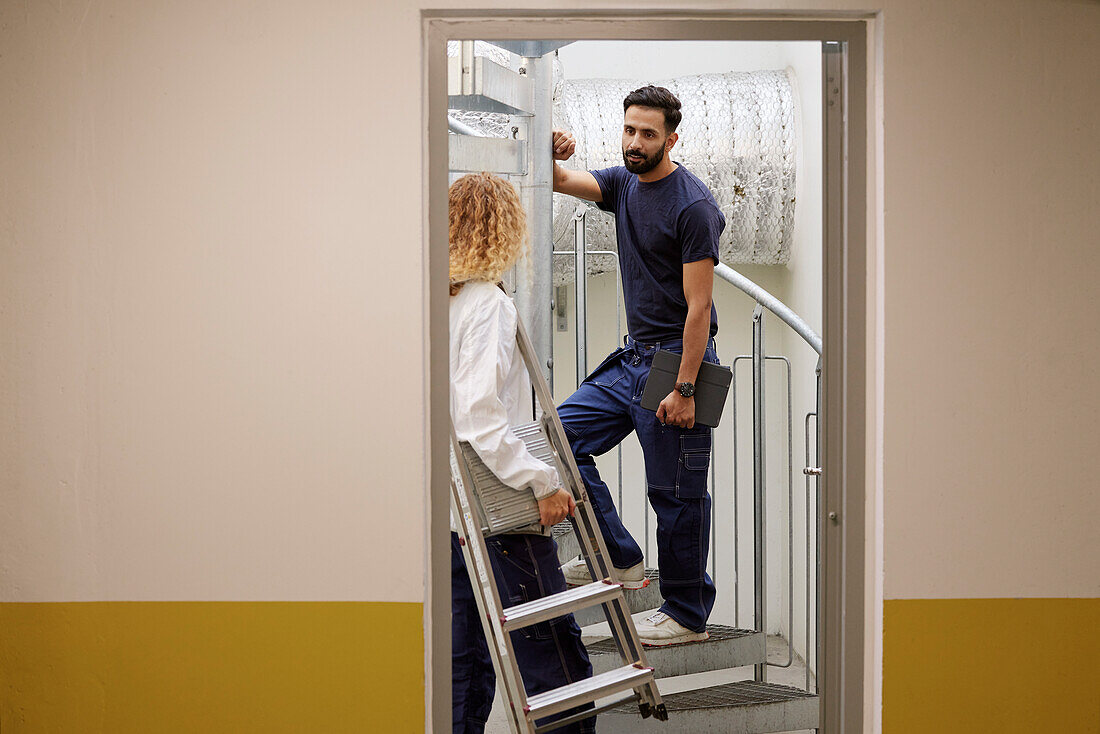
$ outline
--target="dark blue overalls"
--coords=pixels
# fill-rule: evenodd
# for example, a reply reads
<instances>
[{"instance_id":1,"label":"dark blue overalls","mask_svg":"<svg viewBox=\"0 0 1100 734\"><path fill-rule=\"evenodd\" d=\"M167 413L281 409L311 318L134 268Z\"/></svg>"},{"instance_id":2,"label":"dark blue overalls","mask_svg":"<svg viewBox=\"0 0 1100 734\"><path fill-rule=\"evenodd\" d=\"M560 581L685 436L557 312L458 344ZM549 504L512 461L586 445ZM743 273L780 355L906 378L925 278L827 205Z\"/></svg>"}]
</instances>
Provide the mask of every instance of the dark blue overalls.
<instances>
[{"instance_id":1,"label":"dark blue overalls","mask_svg":"<svg viewBox=\"0 0 1100 734\"><path fill-rule=\"evenodd\" d=\"M641 407L640 400L654 355L658 348L681 353L682 339L644 345L627 336L625 346L614 351L558 409L603 534L613 566L626 569L642 561L644 553L622 523L608 488L598 473L593 457L606 453L620 443L632 431L636 431L644 457L648 496L657 518L658 563L663 604L661 610L692 631L703 632L715 601L716 589L706 570L709 548L711 509L708 481L712 436L711 428L698 425L690 429L661 425L654 412ZM713 339L709 341L703 360L718 363Z\"/></svg>"}]
</instances>

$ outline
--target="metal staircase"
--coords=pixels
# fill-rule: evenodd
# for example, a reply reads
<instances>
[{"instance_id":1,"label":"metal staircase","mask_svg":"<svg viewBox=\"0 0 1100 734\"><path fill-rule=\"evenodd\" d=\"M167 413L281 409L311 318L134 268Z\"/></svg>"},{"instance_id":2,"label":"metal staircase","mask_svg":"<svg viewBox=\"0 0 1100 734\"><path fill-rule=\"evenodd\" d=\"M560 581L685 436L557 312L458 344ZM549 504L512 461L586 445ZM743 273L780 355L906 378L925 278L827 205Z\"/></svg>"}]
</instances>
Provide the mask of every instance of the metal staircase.
<instances>
[{"instance_id":1,"label":"metal staircase","mask_svg":"<svg viewBox=\"0 0 1100 734\"><path fill-rule=\"evenodd\" d=\"M473 41L463 41L449 60L449 109L507 115L506 137L491 137L483 130L450 118L450 167L452 176L471 171L491 171L505 176L518 187L527 213L533 254L531 278L517 277L510 286L548 381L552 379L553 258L551 129L553 52L565 43L549 41L491 42L517 56L507 65L476 55ZM710 640L662 648L645 648L670 717L667 722L640 718L637 707L610 708L599 716L599 732L639 734L643 732L749 734L815 729L819 726L819 699L807 673L805 689L768 683L762 573L764 520L761 496L763 447L759 445L756 533L758 580L753 591L759 600L752 630L716 624L708 626ZM798 331L821 354L820 338L807 329L774 298L725 266L717 267L716 276L739 287ZM578 212L574 252L577 273L578 355L584 355L583 318L585 262L584 215ZM648 569L649 584L641 589L624 591L629 613L642 614L661 605L657 570ZM594 637L586 640L595 674L609 674L622 664L613 642ZM678 691L685 685L674 677L735 669L752 678ZM553 529L563 563L581 553L571 525L564 523ZM578 624L585 627L605 621L603 613L597 608L575 611ZM751 357L756 367L764 364L763 323L756 314L761 329ZM763 369L754 369L754 391L763 396ZM819 490L815 473L807 470L807 492ZM534 147L528 141L546 141Z\"/></svg>"}]
</instances>

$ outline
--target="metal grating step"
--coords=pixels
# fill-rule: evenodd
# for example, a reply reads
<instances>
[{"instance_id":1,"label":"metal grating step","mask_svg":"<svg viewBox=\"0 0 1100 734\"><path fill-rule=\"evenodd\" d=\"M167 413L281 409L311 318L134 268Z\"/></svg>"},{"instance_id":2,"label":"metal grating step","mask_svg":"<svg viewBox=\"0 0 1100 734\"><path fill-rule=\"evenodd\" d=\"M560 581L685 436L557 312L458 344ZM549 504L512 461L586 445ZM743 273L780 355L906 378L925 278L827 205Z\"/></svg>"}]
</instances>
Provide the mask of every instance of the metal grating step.
<instances>
[{"instance_id":1,"label":"metal grating step","mask_svg":"<svg viewBox=\"0 0 1100 734\"><path fill-rule=\"evenodd\" d=\"M649 585L641 589L623 589L625 601L631 614L658 608L663 602L659 589L657 569L646 569L646 577L649 581ZM606 622L606 617L601 607L596 606L574 612L576 622L580 627Z\"/></svg>"},{"instance_id":2,"label":"metal grating step","mask_svg":"<svg viewBox=\"0 0 1100 734\"><path fill-rule=\"evenodd\" d=\"M710 636L708 640L664 647L645 647L647 663L654 668L656 677L670 677L757 664L765 661L765 635L759 632L720 625L708 625L707 630ZM613 638L608 638L586 646L596 674L623 664Z\"/></svg>"},{"instance_id":3,"label":"metal grating step","mask_svg":"<svg viewBox=\"0 0 1100 734\"><path fill-rule=\"evenodd\" d=\"M636 710L628 706L615 708L600 717L600 734L644 734L648 732L691 732L695 734L759 734L817 728L819 721L819 700L817 696L797 688L753 681L741 681L713 687L664 696L664 701L670 718L664 726L641 719Z\"/></svg>"}]
</instances>

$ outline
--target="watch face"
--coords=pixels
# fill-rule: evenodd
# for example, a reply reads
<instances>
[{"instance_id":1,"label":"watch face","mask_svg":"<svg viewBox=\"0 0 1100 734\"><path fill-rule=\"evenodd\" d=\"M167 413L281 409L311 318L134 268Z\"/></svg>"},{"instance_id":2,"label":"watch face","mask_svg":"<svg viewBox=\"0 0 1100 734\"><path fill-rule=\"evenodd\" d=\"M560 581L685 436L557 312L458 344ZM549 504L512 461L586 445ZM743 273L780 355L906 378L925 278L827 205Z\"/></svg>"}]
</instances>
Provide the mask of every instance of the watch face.
<instances>
[{"instance_id":1,"label":"watch face","mask_svg":"<svg viewBox=\"0 0 1100 734\"><path fill-rule=\"evenodd\" d=\"M693 396L695 391L695 387L693 383L687 382L683 382L678 385L679 393L684 397L689 397Z\"/></svg>"}]
</instances>

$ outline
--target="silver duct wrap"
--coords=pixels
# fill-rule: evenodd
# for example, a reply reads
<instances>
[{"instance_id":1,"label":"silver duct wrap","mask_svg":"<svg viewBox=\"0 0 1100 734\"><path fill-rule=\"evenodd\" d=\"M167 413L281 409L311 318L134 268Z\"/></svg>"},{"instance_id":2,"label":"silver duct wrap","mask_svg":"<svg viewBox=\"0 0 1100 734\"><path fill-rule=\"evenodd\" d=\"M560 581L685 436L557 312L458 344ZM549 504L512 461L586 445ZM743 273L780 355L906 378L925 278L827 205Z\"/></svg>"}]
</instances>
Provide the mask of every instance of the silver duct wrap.
<instances>
[{"instance_id":1,"label":"silver duct wrap","mask_svg":"<svg viewBox=\"0 0 1100 734\"><path fill-rule=\"evenodd\" d=\"M485 57L504 67L511 68L511 60L516 57L505 49L488 42L482 41L474 41L474 55L478 57ZM460 55L461 50L462 41L456 40L452 40L447 42L447 53L448 57Z\"/></svg>"},{"instance_id":2,"label":"silver duct wrap","mask_svg":"<svg viewBox=\"0 0 1100 734\"><path fill-rule=\"evenodd\" d=\"M695 75L655 83L670 89L681 100L683 119L678 128L679 140L671 155L709 186L728 223L719 244L720 259L727 264L787 264L794 222L798 128L792 74L789 70ZM571 131L577 140L577 151L564 167L587 170L621 165L622 99L644 82L633 80L565 80L560 98L555 98L555 125ZM616 250L613 216L592 207L587 216L586 237L588 250ZM556 250L573 250L573 216L578 201L570 197L555 194L554 235ZM573 259L559 257L555 263L560 281L572 281ZM608 270L611 258L589 257L589 274Z\"/></svg>"}]
</instances>

